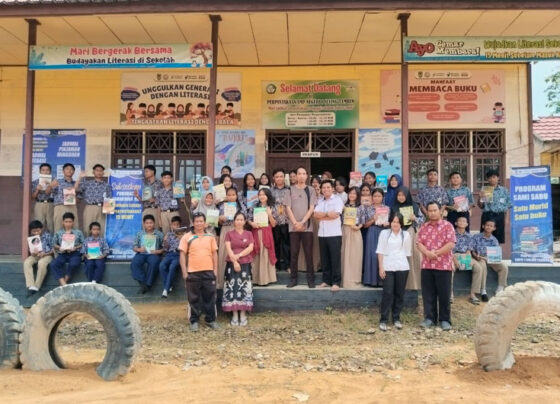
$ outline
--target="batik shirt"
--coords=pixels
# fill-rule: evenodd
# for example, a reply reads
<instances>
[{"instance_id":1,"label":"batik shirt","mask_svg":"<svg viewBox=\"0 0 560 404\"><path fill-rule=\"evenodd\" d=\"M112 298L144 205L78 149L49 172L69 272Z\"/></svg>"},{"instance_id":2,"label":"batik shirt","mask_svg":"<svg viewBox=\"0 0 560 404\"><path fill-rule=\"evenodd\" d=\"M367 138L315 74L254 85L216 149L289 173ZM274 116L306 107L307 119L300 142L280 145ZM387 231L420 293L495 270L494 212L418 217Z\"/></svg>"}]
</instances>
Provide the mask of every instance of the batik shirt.
<instances>
[{"instance_id":1,"label":"batik shirt","mask_svg":"<svg viewBox=\"0 0 560 404\"><path fill-rule=\"evenodd\" d=\"M450 187L446 189L447 193L448 200L448 204L452 206L454 205L454 198L458 196L465 196L469 202L469 206L473 205L474 204L474 200L472 194L472 193L469 188L465 186L462 186L456 189Z\"/></svg>"},{"instance_id":2,"label":"batik shirt","mask_svg":"<svg viewBox=\"0 0 560 404\"><path fill-rule=\"evenodd\" d=\"M163 186L160 180L156 179L151 183L144 179L143 182L143 187L151 187L152 189L152 194L154 199L160 189L164 187ZM141 202L143 207L143 209L150 208L154 208L158 207L157 200L153 203L149 200Z\"/></svg>"},{"instance_id":3,"label":"batik shirt","mask_svg":"<svg viewBox=\"0 0 560 404\"><path fill-rule=\"evenodd\" d=\"M502 213L507 211L512 206L510 198L509 191L504 187L499 185L495 187L493 194L492 202L484 202L483 212L487 212Z\"/></svg>"},{"instance_id":4,"label":"batik shirt","mask_svg":"<svg viewBox=\"0 0 560 404\"><path fill-rule=\"evenodd\" d=\"M39 189L39 193L37 194L36 201L41 202L53 202L52 192L52 190L50 194L46 194L44 189ZM39 179L35 179L37 180L32 181L32 193L36 192L38 188L39 183Z\"/></svg>"},{"instance_id":5,"label":"batik shirt","mask_svg":"<svg viewBox=\"0 0 560 404\"><path fill-rule=\"evenodd\" d=\"M474 246L474 250L479 256L483 257L487 257L487 247L496 247L500 245L496 237L491 235L487 239L481 231L473 237Z\"/></svg>"},{"instance_id":6,"label":"batik shirt","mask_svg":"<svg viewBox=\"0 0 560 404\"><path fill-rule=\"evenodd\" d=\"M417 243L422 245L428 250L434 252L450 242L455 243L456 241L454 226L446 220L440 220L434 223L430 221L421 226L417 238ZM421 269L427 269L442 270L453 271L453 256L451 251L445 254L440 255L435 259L431 260L423 255L422 258Z\"/></svg>"},{"instance_id":7,"label":"batik shirt","mask_svg":"<svg viewBox=\"0 0 560 404\"><path fill-rule=\"evenodd\" d=\"M87 254L88 250L88 244L91 243L99 243L100 248L102 256L103 255L105 255L109 253L110 249L107 242L105 238L101 237L94 237L91 236L87 237L82 245L81 252L81 254Z\"/></svg>"},{"instance_id":8,"label":"batik shirt","mask_svg":"<svg viewBox=\"0 0 560 404\"><path fill-rule=\"evenodd\" d=\"M428 186L422 188L418 194L418 200L422 206L427 207L428 203L433 202L437 202L441 205L444 206L448 204L448 197L447 193L443 187L437 185L432 187Z\"/></svg>"},{"instance_id":9,"label":"batik shirt","mask_svg":"<svg viewBox=\"0 0 560 404\"><path fill-rule=\"evenodd\" d=\"M177 199L173 198L173 188L166 189L164 186L155 193L156 205L159 206L162 211L173 210L178 210L178 204Z\"/></svg>"},{"instance_id":10,"label":"batik shirt","mask_svg":"<svg viewBox=\"0 0 560 404\"><path fill-rule=\"evenodd\" d=\"M64 178L59 180L58 179L59 185L56 187L52 188L51 195L53 195L53 199L54 203L55 206L64 204L64 197L63 190L66 189L70 189L74 188L75 184L75 180L68 181Z\"/></svg>"},{"instance_id":11,"label":"batik shirt","mask_svg":"<svg viewBox=\"0 0 560 404\"><path fill-rule=\"evenodd\" d=\"M462 234L456 231L455 233L456 241L455 245L453 249L453 253L458 253L463 254L469 251L474 251L474 244L473 237L470 233L466 232Z\"/></svg>"},{"instance_id":12,"label":"batik shirt","mask_svg":"<svg viewBox=\"0 0 560 404\"><path fill-rule=\"evenodd\" d=\"M362 224L362 225L366 223L368 221L372 219L375 213L375 208L371 205L361 205L358 207L357 214L357 225Z\"/></svg>"},{"instance_id":13,"label":"batik shirt","mask_svg":"<svg viewBox=\"0 0 560 404\"><path fill-rule=\"evenodd\" d=\"M84 243L84 238L83 233L79 230L75 229L71 229L71 233L75 235L74 246L80 245ZM53 245L56 245L61 246L62 240L62 236L67 232L63 229L62 229L57 232L56 233L53 239Z\"/></svg>"},{"instance_id":14,"label":"batik shirt","mask_svg":"<svg viewBox=\"0 0 560 404\"><path fill-rule=\"evenodd\" d=\"M286 208L286 200L290 198L291 196L289 187L284 186L284 187L280 189L274 186L271 190L273 197L274 195L276 206L276 210L278 214L277 224L280 225L288 224L289 220Z\"/></svg>"},{"instance_id":15,"label":"batik shirt","mask_svg":"<svg viewBox=\"0 0 560 404\"><path fill-rule=\"evenodd\" d=\"M155 230L150 234L156 236L156 241L155 250L158 250L162 248L163 242L163 233L158 230ZM143 230L139 232L138 232L135 238L134 242L133 247L139 248L143 246L142 243L143 236L149 234L145 231Z\"/></svg>"},{"instance_id":16,"label":"batik shirt","mask_svg":"<svg viewBox=\"0 0 560 404\"><path fill-rule=\"evenodd\" d=\"M174 253L178 252L178 251L180 240L175 233L171 231L167 233L167 243L166 252L169 253Z\"/></svg>"},{"instance_id":17,"label":"batik shirt","mask_svg":"<svg viewBox=\"0 0 560 404\"><path fill-rule=\"evenodd\" d=\"M78 190L87 204L102 204L104 198L110 198L112 195L112 190L110 185L106 182L102 181L98 181L94 179L86 179L81 181Z\"/></svg>"},{"instance_id":18,"label":"batik shirt","mask_svg":"<svg viewBox=\"0 0 560 404\"><path fill-rule=\"evenodd\" d=\"M224 210L225 204L228 201L224 201L226 202L221 203L218 209L219 209L219 216L224 216ZM238 205L237 207L237 211L239 211L243 213L247 216L248 216L248 212L246 208L242 205L240 210ZM222 223L222 226L229 226L233 225L233 220L227 220ZM252 209L250 209L250 212L252 216Z\"/></svg>"},{"instance_id":19,"label":"batik shirt","mask_svg":"<svg viewBox=\"0 0 560 404\"><path fill-rule=\"evenodd\" d=\"M51 235L47 231L43 231L40 236L40 238L42 246L43 251L42 252L43 254L47 254L53 251L53 240Z\"/></svg>"}]
</instances>

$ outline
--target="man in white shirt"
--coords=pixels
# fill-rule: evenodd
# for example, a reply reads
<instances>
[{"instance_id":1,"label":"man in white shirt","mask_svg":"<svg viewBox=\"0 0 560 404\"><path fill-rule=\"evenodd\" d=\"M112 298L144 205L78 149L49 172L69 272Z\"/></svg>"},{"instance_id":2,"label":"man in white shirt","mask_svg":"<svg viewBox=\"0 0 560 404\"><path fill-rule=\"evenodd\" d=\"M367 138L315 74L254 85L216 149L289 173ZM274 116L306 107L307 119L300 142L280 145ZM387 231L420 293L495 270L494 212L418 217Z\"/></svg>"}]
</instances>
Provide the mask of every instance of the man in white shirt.
<instances>
[{"instance_id":1,"label":"man in white shirt","mask_svg":"<svg viewBox=\"0 0 560 404\"><path fill-rule=\"evenodd\" d=\"M319 221L319 228L318 232L321 264L323 273L323 281L320 287L326 287L331 286L331 291L339 291L341 280L341 260L342 230L341 215L343 211L344 205L341 199L333 194L333 186L331 180L323 180L321 184L321 190L323 197L318 203L315 208L314 215L315 219Z\"/></svg>"}]
</instances>

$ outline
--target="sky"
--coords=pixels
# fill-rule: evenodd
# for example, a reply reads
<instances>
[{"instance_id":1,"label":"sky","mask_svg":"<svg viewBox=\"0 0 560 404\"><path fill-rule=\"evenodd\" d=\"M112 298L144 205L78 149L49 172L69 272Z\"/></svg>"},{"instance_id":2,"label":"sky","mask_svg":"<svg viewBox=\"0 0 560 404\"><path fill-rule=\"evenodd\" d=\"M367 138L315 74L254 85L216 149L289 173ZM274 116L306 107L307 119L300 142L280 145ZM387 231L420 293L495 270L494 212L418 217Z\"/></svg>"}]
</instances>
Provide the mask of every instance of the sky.
<instances>
[{"instance_id":1,"label":"sky","mask_svg":"<svg viewBox=\"0 0 560 404\"><path fill-rule=\"evenodd\" d=\"M534 62L532 68L532 89L533 111L533 119L540 117L553 115L551 109L546 107L547 101L546 91L547 84L545 83L545 79L560 69L560 61L542 61L540 62Z\"/></svg>"}]
</instances>

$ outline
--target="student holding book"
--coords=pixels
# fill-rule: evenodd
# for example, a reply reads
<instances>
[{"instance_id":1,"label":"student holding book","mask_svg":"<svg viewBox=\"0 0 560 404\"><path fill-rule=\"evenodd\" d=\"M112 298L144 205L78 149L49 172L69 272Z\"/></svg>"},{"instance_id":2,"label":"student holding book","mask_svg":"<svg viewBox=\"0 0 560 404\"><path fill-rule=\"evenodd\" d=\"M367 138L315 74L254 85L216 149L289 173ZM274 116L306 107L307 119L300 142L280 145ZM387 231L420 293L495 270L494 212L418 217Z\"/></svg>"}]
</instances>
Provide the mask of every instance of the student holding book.
<instances>
[{"instance_id":1,"label":"student holding book","mask_svg":"<svg viewBox=\"0 0 560 404\"><path fill-rule=\"evenodd\" d=\"M387 186L387 191L385 195L384 204L390 207L393 207L396 201L397 192L403 185L402 177L397 174L393 174L389 179Z\"/></svg>"},{"instance_id":2,"label":"student holding book","mask_svg":"<svg viewBox=\"0 0 560 404\"><path fill-rule=\"evenodd\" d=\"M473 238L474 245L473 256L474 260L479 264L482 269L482 273L487 273L488 266L498 274L498 286L496 290L496 294L500 293L507 285L508 267L501 261L501 249L499 241L492 233L496 230L494 220L488 218L483 224L483 231L477 234ZM486 282L486 275L482 279L481 291L482 301L487 301Z\"/></svg>"},{"instance_id":3,"label":"student holding book","mask_svg":"<svg viewBox=\"0 0 560 404\"><path fill-rule=\"evenodd\" d=\"M348 200L344 208L343 215L342 240L342 266L341 270L342 280L342 287L350 289L358 287L361 283L362 275L363 245L361 229L365 220L365 206L360 205L360 197L359 188L353 187L348 190Z\"/></svg>"},{"instance_id":4,"label":"student holding book","mask_svg":"<svg viewBox=\"0 0 560 404\"><path fill-rule=\"evenodd\" d=\"M61 229L56 233L53 239L53 243L54 251L58 253L57 257L51 262L50 266L59 282L62 287L69 282L73 272L79 268L81 264L81 250L84 240L83 233L75 228L74 223L75 215L70 212L65 212L62 217L63 224Z\"/></svg>"},{"instance_id":5,"label":"student holding book","mask_svg":"<svg viewBox=\"0 0 560 404\"><path fill-rule=\"evenodd\" d=\"M261 186L267 187L265 186L271 187L272 185L271 179L269 175L266 173L262 173L259 180L258 186L259 190ZM274 174L273 175L274 177Z\"/></svg>"},{"instance_id":6,"label":"student holding book","mask_svg":"<svg viewBox=\"0 0 560 404\"><path fill-rule=\"evenodd\" d=\"M258 191L255 176L251 173L246 173L243 179L243 189L238 194L238 198L240 202L247 210L252 207L253 207L257 200L257 193Z\"/></svg>"},{"instance_id":7,"label":"student holding book","mask_svg":"<svg viewBox=\"0 0 560 404\"><path fill-rule=\"evenodd\" d=\"M448 198L447 193L444 188L438 185L438 179L439 175L436 169L433 168L428 170L427 174L427 178L428 182L426 186L420 190L417 197L420 205L420 208L425 217L428 217L427 210L427 205L431 202L437 202L441 206L448 206Z\"/></svg>"},{"instance_id":8,"label":"student holding book","mask_svg":"<svg viewBox=\"0 0 560 404\"><path fill-rule=\"evenodd\" d=\"M101 225L97 222L92 222L89 226L89 237L86 238L82 246L81 252L85 261L85 270L88 281L94 283L101 283L102 278L105 271L105 262L110 250L107 242L105 238L101 236Z\"/></svg>"},{"instance_id":9,"label":"student holding book","mask_svg":"<svg viewBox=\"0 0 560 404\"><path fill-rule=\"evenodd\" d=\"M146 215L151 215L154 219L155 228L160 229L160 214L155 196L158 190L162 188L162 182L156 178L156 168L152 165L146 165L144 168L144 177L141 194L136 189L134 192L135 197L142 203L142 216L143 220Z\"/></svg>"},{"instance_id":10,"label":"student holding book","mask_svg":"<svg viewBox=\"0 0 560 404\"><path fill-rule=\"evenodd\" d=\"M104 166L100 164L96 164L92 167L94 179L85 179L86 175L85 170L81 172L78 180L75 186L77 192L81 194L86 204L83 212L82 223L84 227L83 233L87 234L89 227L92 222L96 222L100 224L100 234L104 234L105 222L106 217L103 213L103 206L104 200L112 197L112 189L108 182L104 180Z\"/></svg>"},{"instance_id":11,"label":"student holding book","mask_svg":"<svg viewBox=\"0 0 560 404\"><path fill-rule=\"evenodd\" d=\"M470 221L470 209L474 206L474 202L471 190L463 184L463 180L461 174L458 172L452 172L449 176L449 185L447 189L448 203L446 207L447 211L448 211L446 219L455 226L459 217L465 217L467 220L467 225ZM469 227L467 227L466 232L470 231Z\"/></svg>"},{"instance_id":12,"label":"student holding book","mask_svg":"<svg viewBox=\"0 0 560 404\"><path fill-rule=\"evenodd\" d=\"M143 230L137 233L132 249L136 252L131 262L131 269L133 278L138 282L140 286L137 294L144 294L150 289L157 274L163 249L163 235L159 230L155 229L155 218L151 215L145 215L143 218ZM147 273L144 269L144 264L147 264Z\"/></svg>"},{"instance_id":13,"label":"student holding book","mask_svg":"<svg viewBox=\"0 0 560 404\"><path fill-rule=\"evenodd\" d=\"M28 239L30 255L23 261L23 267L27 291L27 296L37 293L41 287L48 270L49 265L53 259L53 253L52 238L49 232L45 230L43 225L39 220L34 220L29 225L29 235ZM34 274L34 265L38 266L36 276Z\"/></svg>"},{"instance_id":14,"label":"student holding book","mask_svg":"<svg viewBox=\"0 0 560 404\"><path fill-rule=\"evenodd\" d=\"M170 231L172 218L179 215L179 204L185 202L184 197L180 198L175 197L173 186L173 174L169 171L164 171L161 176L161 180L162 186L155 193L156 204L159 206L160 214L160 222L163 235L166 234Z\"/></svg>"},{"instance_id":15,"label":"student holding book","mask_svg":"<svg viewBox=\"0 0 560 404\"><path fill-rule=\"evenodd\" d=\"M53 225L55 229L61 229L63 226L63 217L64 213L68 212L72 213L75 219L73 222L74 228L79 228L77 208L76 188L75 190L76 183L72 178L75 172L75 168L73 164L69 163L63 164L63 179L58 180L58 179L53 180L50 185L52 192L54 205L53 218Z\"/></svg>"},{"instance_id":16,"label":"student holding book","mask_svg":"<svg viewBox=\"0 0 560 404\"><path fill-rule=\"evenodd\" d=\"M378 241L381 231L390 226L389 225L390 208L383 204L384 191L379 188L374 188L372 195L372 200L374 216L364 224L368 227L367 237L367 241L364 252L365 260L363 271L363 284L371 286L380 286L382 283L379 273L377 250Z\"/></svg>"},{"instance_id":17,"label":"student holding book","mask_svg":"<svg viewBox=\"0 0 560 404\"><path fill-rule=\"evenodd\" d=\"M360 206L362 206L362 212L363 218L361 219L363 224L360 231L361 231L363 244L362 249L362 263L361 268L362 274L365 267L365 253L367 241L367 235L369 228L369 224L374 215L374 210L371 195L371 187L367 184L363 183L360 187Z\"/></svg>"},{"instance_id":18,"label":"student holding book","mask_svg":"<svg viewBox=\"0 0 560 404\"><path fill-rule=\"evenodd\" d=\"M248 213L248 222L252 229L254 244L253 253L253 266L252 275L253 283L260 286L264 286L277 281L276 270L275 265L277 260L276 257L274 245L273 228L276 226L278 217L274 198L269 188L264 188L258 191L258 197L259 201L254 209L250 209Z\"/></svg>"},{"instance_id":19,"label":"student holding book","mask_svg":"<svg viewBox=\"0 0 560 404\"><path fill-rule=\"evenodd\" d=\"M484 223L488 220L493 220L495 224L495 228L493 234L501 245L505 242L505 223L507 213L512 206L510 198L509 191L504 187L499 185L499 173L495 170L489 170L486 175L486 179L489 185L484 187L483 188L480 193L479 206L483 211L481 221L481 233L483 230Z\"/></svg>"},{"instance_id":20,"label":"student holding book","mask_svg":"<svg viewBox=\"0 0 560 404\"><path fill-rule=\"evenodd\" d=\"M52 179L51 173L52 169L50 164L46 163L42 163L39 168L39 178L33 181L32 182L32 198L35 202L34 207L34 220L40 221L44 226L46 231L52 235L54 232L54 226L53 221L54 211L52 189L51 183Z\"/></svg>"},{"instance_id":21,"label":"student holding book","mask_svg":"<svg viewBox=\"0 0 560 404\"><path fill-rule=\"evenodd\" d=\"M163 246L165 253L165 255L159 265L159 272L163 282L162 298L167 298L169 293L172 291L173 280L174 280L176 271L179 267L179 253L178 246L179 248L180 236L176 233L181 226L181 219L178 215L171 219L171 224L170 231L165 234L163 241Z\"/></svg>"},{"instance_id":22,"label":"student holding book","mask_svg":"<svg viewBox=\"0 0 560 404\"><path fill-rule=\"evenodd\" d=\"M238 199L238 194L235 188L231 187L226 190L226 200L219 205L219 223L221 227L219 242L218 258L217 289L222 289L224 281L224 269L226 264L227 252L225 246L225 239L227 232L233 230L233 218L238 211L246 212L244 208L240 203Z\"/></svg>"},{"instance_id":23,"label":"student holding book","mask_svg":"<svg viewBox=\"0 0 560 404\"><path fill-rule=\"evenodd\" d=\"M210 191L205 193L201 201L193 211L193 215L196 213L203 213L207 219L206 220L207 228L206 226L205 232L216 236L216 227L218 224L219 211L216 207L214 200L214 195L212 191ZM216 223L210 223L210 216L213 214L216 219Z\"/></svg>"},{"instance_id":24,"label":"student holding book","mask_svg":"<svg viewBox=\"0 0 560 404\"><path fill-rule=\"evenodd\" d=\"M273 171L273 177L274 185L271 190L273 196L276 203L276 210L278 215L277 224L273 229L275 244L275 250L277 258L276 268L279 270L289 270L290 266L290 254L289 219L286 207L286 200L291 197L290 188L285 185L285 172L282 168L278 168Z\"/></svg>"}]
</instances>

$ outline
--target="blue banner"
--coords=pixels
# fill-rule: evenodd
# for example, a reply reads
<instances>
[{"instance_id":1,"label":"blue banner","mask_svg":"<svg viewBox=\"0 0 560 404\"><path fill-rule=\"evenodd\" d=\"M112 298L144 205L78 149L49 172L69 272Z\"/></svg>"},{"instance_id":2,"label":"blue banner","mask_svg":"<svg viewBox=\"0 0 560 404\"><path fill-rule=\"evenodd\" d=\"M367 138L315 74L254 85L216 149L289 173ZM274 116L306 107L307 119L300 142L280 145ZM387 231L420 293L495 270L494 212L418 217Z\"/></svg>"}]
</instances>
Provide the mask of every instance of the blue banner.
<instances>
[{"instance_id":1,"label":"blue banner","mask_svg":"<svg viewBox=\"0 0 560 404\"><path fill-rule=\"evenodd\" d=\"M133 194L136 189L141 193L143 174L142 170L111 170L109 181L116 204L115 213L107 216L106 229L105 236L111 250L108 260L131 260L135 253L132 249L136 234L141 230L142 224L142 205Z\"/></svg>"},{"instance_id":2,"label":"blue banner","mask_svg":"<svg viewBox=\"0 0 560 404\"><path fill-rule=\"evenodd\" d=\"M511 236L512 242L511 255L513 263L552 263L553 259L552 199L551 197L550 170L549 166L537 166L533 167L512 168L510 182L512 205Z\"/></svg>"}]
</instances>

